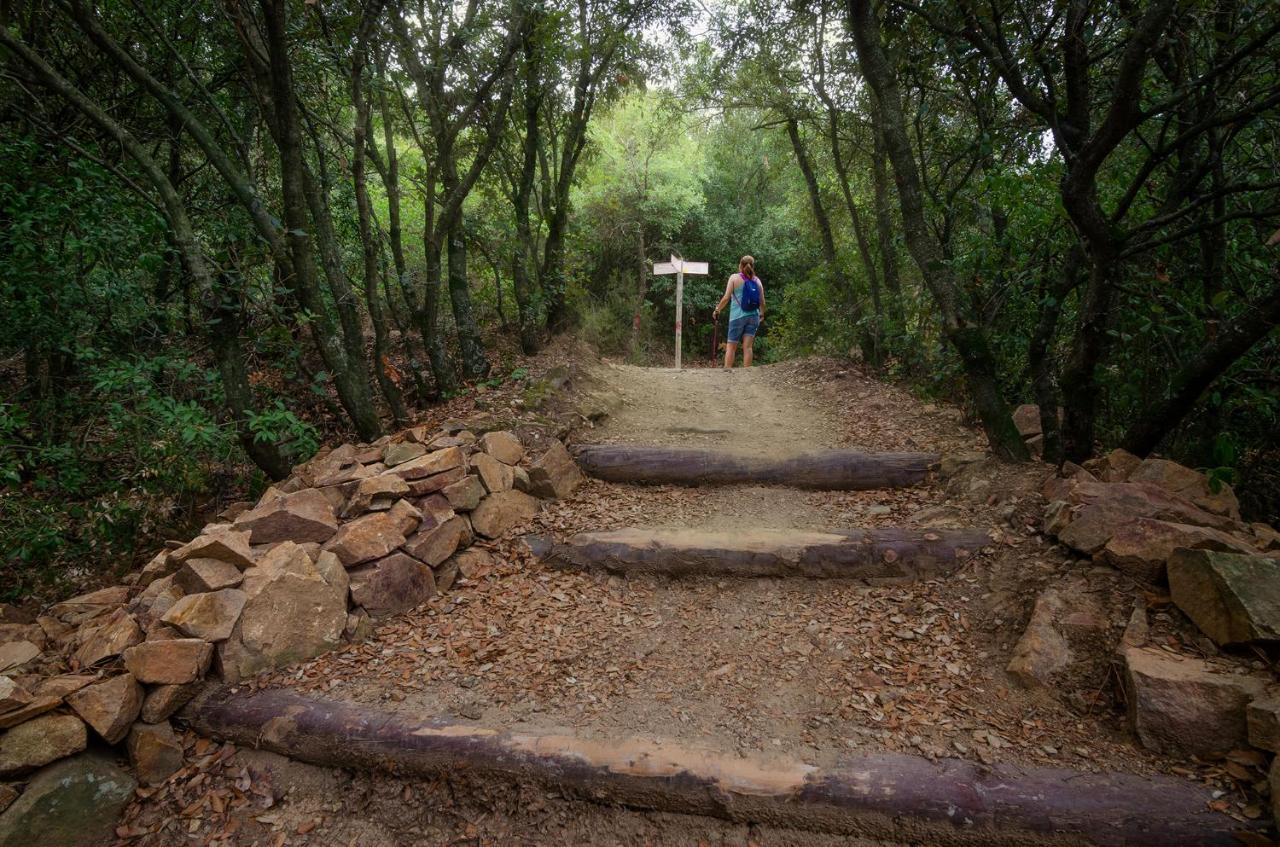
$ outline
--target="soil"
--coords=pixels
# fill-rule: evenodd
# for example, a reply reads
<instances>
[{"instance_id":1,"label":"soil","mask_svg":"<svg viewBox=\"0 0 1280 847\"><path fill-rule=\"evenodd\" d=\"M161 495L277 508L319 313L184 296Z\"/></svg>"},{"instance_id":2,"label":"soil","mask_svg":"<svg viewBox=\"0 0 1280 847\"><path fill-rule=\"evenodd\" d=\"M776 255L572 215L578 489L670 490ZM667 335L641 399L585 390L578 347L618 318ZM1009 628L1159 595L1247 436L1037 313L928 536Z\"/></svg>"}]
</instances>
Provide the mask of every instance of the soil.
<instances>
[{"instance_id":1,"label":"soil","mask_svg":"<svg viewBox=\"0 0 1280 847\"><path fill-rule=\"evenodd\" d=\"M846 753L892 750L931 756L1204 777L1133 744L1114 698L1110 652L1127 618L1137 589L1117 572L1074 559L1039 533L1045 465L1001 466L986 458L950 478L900 490L826 493L750 485L709 490L585 483L571 499L548 505L528 528L564 537L579 531L629 526L712 529L970 525L990 529L994 543L951 577L885 587L844 580L613 577L545 570L515 538L491 546L496 566L411 612L382 621L373 638L251 683L255 687L284 686L425 717L448 716L487 726L598 737L631 735L670 739L754 757L779 756L827 767ZM983 452L983 441L954 407L925 403L838 360L811 359L744 370L663 370L602 363L591 369L592 402L611 410L599 423L574 432L580 442L715 445L784 453L837 446L877 451ZM384 776L322 774L296 781L270 837L288 832L289 843L558 844L827 844L823 836L753 829L700 819L594 807L515 787L412 784ZM1111 627L1055 693L1023 691L1003 672L1039 591L1068 575L1083 582ZM177 801L154 799L129 810L134 820L163 821ZM300 836L298 816L322 821ZM130 843L189 843L161 838Z\"/></svg>"}]
</instances>

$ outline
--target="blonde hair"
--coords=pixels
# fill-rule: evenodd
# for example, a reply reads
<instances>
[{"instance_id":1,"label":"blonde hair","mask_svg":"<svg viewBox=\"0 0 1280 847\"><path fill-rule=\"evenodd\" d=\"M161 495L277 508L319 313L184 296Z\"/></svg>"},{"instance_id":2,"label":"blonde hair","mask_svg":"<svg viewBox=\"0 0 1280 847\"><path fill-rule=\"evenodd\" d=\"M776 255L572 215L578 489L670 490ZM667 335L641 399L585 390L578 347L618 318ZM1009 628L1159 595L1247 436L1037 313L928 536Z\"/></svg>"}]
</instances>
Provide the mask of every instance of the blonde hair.
<instances>
[{"instance_id":1,"label":"blonde hair","mask_svg":"<svg viewBox=\"0 0 1280 847\"><path fill-rule=\"evenodd\" d=\"M739 262L739 272L746 278L755 279L754 262L754 258L749 255L744 255Z\"/></svg>"}]
</instances>

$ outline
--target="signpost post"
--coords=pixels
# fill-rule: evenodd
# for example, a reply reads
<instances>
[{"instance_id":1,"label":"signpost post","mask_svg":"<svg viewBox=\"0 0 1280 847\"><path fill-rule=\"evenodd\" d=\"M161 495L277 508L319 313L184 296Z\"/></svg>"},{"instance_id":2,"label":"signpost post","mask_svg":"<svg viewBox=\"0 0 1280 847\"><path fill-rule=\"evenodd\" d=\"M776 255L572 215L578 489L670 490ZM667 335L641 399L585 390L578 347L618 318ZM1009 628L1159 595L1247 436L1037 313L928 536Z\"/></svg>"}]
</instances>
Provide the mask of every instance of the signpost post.
<instances>
[{"instance_id":1,"label":"signpost post","mask_svg":"<svg viewBox=\"0 0 1280 847\"><path fill-rule=\"evenodd\" d=\"M676 274L675 361L676 370L681 369L682 349L683 287L685 274L706 275L710 272L708 263L688 262L673 254L668 262L654 264L653 274L658 275Z\"/></svg>"}]
</instances>

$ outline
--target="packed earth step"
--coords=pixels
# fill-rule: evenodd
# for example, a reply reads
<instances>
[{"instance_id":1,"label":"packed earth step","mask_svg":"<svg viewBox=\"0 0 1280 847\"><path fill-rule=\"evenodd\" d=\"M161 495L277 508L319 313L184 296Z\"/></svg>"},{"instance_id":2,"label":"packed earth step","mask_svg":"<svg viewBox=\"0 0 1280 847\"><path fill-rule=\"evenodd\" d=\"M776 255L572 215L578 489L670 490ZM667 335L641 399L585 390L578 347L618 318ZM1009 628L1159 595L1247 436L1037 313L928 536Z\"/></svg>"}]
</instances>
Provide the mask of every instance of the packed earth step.
<instances>
[{"instance_id":1,"label":"packed earth step","mask_svg":"<svg viewBox=\"0 0 1280 847\"><path fill-rule=\"evenodd\" d=\"M834 490L863 490L912 486L924 481L930 468L942 457L928 453L867 453L850 450L827 450L773 455L763 450L739 450L610 444L593 444L579 447L574 456L581 469L589 475L609 482L700 486L739 484L779 485L805 489Z\"/></svg>"},{"instance_id":2,"label":"packed earth step","mask_svg":"<svg viewBox=\"0 0 1280 847\"><path fill-rule=\"evenodd\" d=\"M711 576L728 575L740 577L795 576L815 578L902 579L944 575L961 566L971 553L992 543L986 531L974 529L846 529L829 531L748 529L730 532L628 528L605 532L580 533L561 543L541 535L525 537L532 551L547 565L559 568L598 568L617 573L658 573L676 576Z\"/></svg>"},{"instance_id":3,"label":"packed earth step","mask_svg":"<svg viewBox=\"0 0 1280 847\"><path fill-rule=\"evenodd\" d=\"M184 710L184 718L201 734L286 755L297 760L334 767L385 770L434 778L459 771L545 786L577 798L605 804L787 825L811 830L935 845L1024 844L1037 837L1105 845L1232 845L1265 827L1205 813L1212 791L1179 778L1076 771L1047 767L981 766L965 761L886 753L850 757L827 769L794 760L744 757L677 742L632 737L598 738L502 730L441 719L425 719L277 690L250 692L219 689L200 697Z\"/></svg>"}]
</instances>

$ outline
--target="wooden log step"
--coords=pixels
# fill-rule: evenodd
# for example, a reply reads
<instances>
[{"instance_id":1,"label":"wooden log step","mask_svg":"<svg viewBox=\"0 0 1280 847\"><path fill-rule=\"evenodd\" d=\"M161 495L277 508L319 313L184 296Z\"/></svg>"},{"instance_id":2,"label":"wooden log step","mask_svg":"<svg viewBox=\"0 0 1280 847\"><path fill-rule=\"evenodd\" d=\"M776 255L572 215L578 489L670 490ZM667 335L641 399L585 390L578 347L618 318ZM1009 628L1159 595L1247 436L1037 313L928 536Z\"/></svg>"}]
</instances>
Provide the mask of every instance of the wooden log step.
<instances>
[{"instance_id":1,"label":"wooden log step","mask_svg":"<svg viewBox=\"0 0 1280 847\"><path fill-rule=\"evenodd\" d=\"M1101 845L1236 845L1235 831L1261 832L1265 822L1245 823L1205 810L1212 797L1209 788L1181 778L1080 772L1056 768L978 763L886 753L850 757L827 769L788 759L745 758L667 741L632 738L593 738L503 730L440 719L422 719L365 706L310 697L286 690L233 691L225 686L206 693L189 704L180 715L197 733L243 746L262 748L320 766L388 771L404 777L447 778L462 774L540 786L571 798L640 809L705 816L904 843L942 845L1096 844Z\"/></svg>"},{"instance_id":2,"label":"wooden log step","mask_svg":"<svg viewBox=\"0 0 1280 847\"><path fill-rule=\"evenodd\" d=\"M646 572L676 575L791 576L864 579L911 578L950 574L974 551L991 543L986 531L978 529L921 529L777 530L747 529L724 532L627 528L615 531L580 533L561 543L542 536L525 536L526 544L549 566L566 569L604 569L613 572Z\"/></svg>"},{"instance_id":3,"label":"wooden log step","mask_svg":"<svg viewBox=\"0 0 1280 847\"><path fill-rule=\"evenodd\" d=\"M689 485L753 484L778 485L821 490L861 490L912 486L924 480L930 466L941 460L939 455L923 453L866 453L849 450L828 450L772 458L757 452L714 449L601 444L580 446L574 456L584 472L594 477L610 482Z\"/></svg>"}]
</instances>

